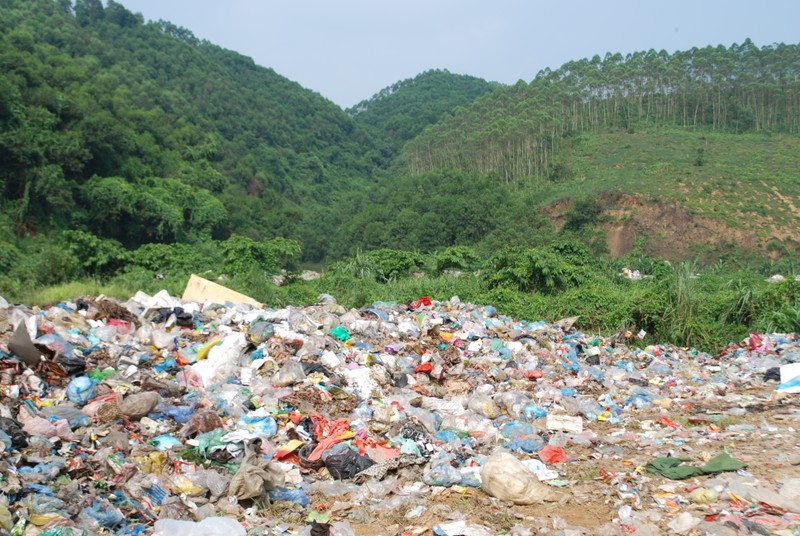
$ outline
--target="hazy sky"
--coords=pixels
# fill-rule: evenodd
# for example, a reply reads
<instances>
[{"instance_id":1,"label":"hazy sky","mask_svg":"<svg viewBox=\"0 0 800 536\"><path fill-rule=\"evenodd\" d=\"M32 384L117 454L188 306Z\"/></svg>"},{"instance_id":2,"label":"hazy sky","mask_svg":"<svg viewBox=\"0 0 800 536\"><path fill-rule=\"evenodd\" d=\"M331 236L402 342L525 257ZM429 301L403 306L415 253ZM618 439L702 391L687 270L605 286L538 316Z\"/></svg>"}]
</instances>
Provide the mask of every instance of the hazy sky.
<instances>
[{"instance_id":1,"label":"hazy sky","mask_svg":"<svg viewBox=\"0 0 800 536\"><path fill-rule=\"evenodd\" d=\"M117 0L133 12L141 12L147 20L164 19L190 30L198 37L253 58L257 64L268 67L346 108L371 96L387 86L435 67L509 84L520 80L530 81L541 68L557 68L565 62L612 52L624 53L650 49L674 51L720 44L727 46L751 38L756 45L800 42L800 1L790 0L547 0Z\"/></svg>"}]
</instances>

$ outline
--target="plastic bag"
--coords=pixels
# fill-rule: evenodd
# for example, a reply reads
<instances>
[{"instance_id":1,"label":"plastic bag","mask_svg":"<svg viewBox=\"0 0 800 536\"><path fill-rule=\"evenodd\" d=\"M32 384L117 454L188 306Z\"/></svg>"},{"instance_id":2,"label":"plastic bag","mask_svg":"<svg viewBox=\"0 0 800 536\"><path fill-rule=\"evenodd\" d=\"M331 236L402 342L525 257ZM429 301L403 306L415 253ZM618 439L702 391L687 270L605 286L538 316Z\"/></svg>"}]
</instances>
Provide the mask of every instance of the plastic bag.
<instances>
[{"instance_id":1,"label":"plastic bag","mask_svg":"<svg viewBox=\"0 0 800 536\"><path fill-rule=\"evenodd\" d=\"M330 455L325 460L325 464L332 477L341 480L351 479L358 473L374 465L374 461L366 456L361 456L356 452L349 449L343 453Z\"/></svg>"},{"instance_id":2,"label":"plastic bag","mask_svg":"<svg viewBox=\"0 0 800 536\"><path fill-rule=\"evenodd\" d=\"M155 392L148 391L129 395L122 400L118 405L120 412L132 420L138 420L152 412L155 407L161 402L161 396Z\"/></svg>"},{"instance_id":3,"label":"plastic bag","mask_svg":"<svg viewBox=\"0 0 800 536\"><path fill-rule=\"evenodd\" d=\"M3 529L7 531L11 530L13 526L13 518L11 513L6 505L0 502L0 529Z\"/></svg>"},{"instance_id":4,"label":"plastic bag","mask_svg":"<svg viewBox=\"0 0 800 536\"><path fill-rule=\"evenodd\" d=\"M5 417L0 417L0 430L7 434L11 440L11 446L15 449L20 449L25 448L28 444L27 438L19 422L13 419Z\"/></svg>"},{"instance_id":5,"label":"plastic bag","mask_svg":"<svg viewBox=\"0 0 800 536\"><path fill-rule=\"evenodd\" d=\"M310 500L307 494L302 488L292 487L282 487L280 488L275 488L269 491L268 495L271 500L283 500L293 502L305 507L310 504Z\"/></svg>"},{"instance_id":6,"label":"plastic bag","mask_svg":"<svg viewBox=\"0 0 800 536\"><path fill-rule=\"evenodd\" d=\"M252 324L248 330L247 337L251 343L257 346L265 342L274 335L274 324L270 322L259 321Z\"/></svg>"},{"instance_id":7,"label":"plastic bag","mask_svg":"<svg viewBox=\"0 0 800 536\"><path fill-rule=\"evenodd\" d=\"M89 520L94 523L102 527L111 529L120 525L126 520L120 510L95 499L90 506L85 507L78 516L79 519Z\"/></svg>"},{"instance_id":8,"label":"plastic bag","mask_svg":"<svg viewBox=\"0 0 800 536\"><path fill-rule=\"evenodd\" d=\"M201 410L193 415L181 430L180 435L183 437L191 437L198 433L206 433L222 427L223 425L222 421L216 413L210 410Z\"/></svg>"},{"instance_id":9,"label":"plastic bag","mask_svg":"<svg viewBox=\"0 0 800 536\"><path fill-rule=\"evenodd\" d=\"M86 376L80 376L73 379L68 385L66 391L67 396L70 401L78 405L83 405L95 396L95 385L93 380Z\"/></svg>"},{"instance_id":10,"label":"plastic bag","mask_svg":"<svg viewBox=\"0 0 800 536\"><path fill-rule=\"evenodd\" d=\"M540 483L534 474L526 469L524 465L510 453L500 451L489 457L481 470L481 487L487 494L502 500L510 501L516 504L536 504L555 499L553 492L544 485Z\"/></svg>"},{"instance_id":11,"label":"plastic bag","mask_svg":"<svg viewBox=\"0 0 800 536\"><path fill-rule=\"evenodd\" d=\"M203 386L208 387L220 381L225 381L234 369L239 366L242 354L250 344L244 333L238 332L227 336L221 343L215 345L209 349L207 358L201 360L198 354L198 361L191 367L193 372L199 377Z\"/></svg>"},{"instance_id":12,"label":"plastic bag","mask_svg":"<svg viewBox=\"0 0 800 536\"><path fill-rule=\"evenodd\" d=\"M492 399L488 396L483 394L477 394L471 398L468 403L468 407L471 411L490 419L494 419L498 417L500 413L499 409Z\"/></svg>"},{"instance_id":13,"label":"plastic bag","mask_svg":"<svg viewBox=\"0 0 800 536\"><path fill-rule=\"evenodd\" d=\"M279 371L274 376L272 381L275 385L284 386L292 385L301 381L306 378L306 376L301 363L293 359L289 359Z\"/></svg>"},{"instance_id":14,"label":"plastic bag","mask_svg":"<svg viewBox=\"0 0 800 536\"><path fill-rule=\"evenodd\" d=\"M85 359L71 355L59 355L53 360L63 368L66 373L72 376L84 373L87 367Z\"/></svg>"},{"instance_id":15,"label":"plastic bag","mask_svg":"<svg viewBox=\"0 0 800 536\"><path fill-rule=\"evenodd\" d=\"M443 486L447 487L458 484L461 482L462 477L459 471L454 467L448 464L441 464L435 466L423 475L422 479L425 484L432 486Z\"/></svg>"},{"instance_id":16,"label":"plastic bag","mask_svg":"<svg viewBox=\"0 0 800 536\"><path fill-rule=\"evenodd\" d=\"M278 464L260 458L260 451L261 439L250 440L245 445L245 455L239 468L231 480L228 489L228 495L234 495L241 500L259 497L269 490L284 486L285 482L285 474Z\"/></svg>"},{"instance_id":17,"label":"plastic bag","mask_svg":"<svg viewBox=\"0 0 800 536\"><path fill-rule=\"evenodd\" d=\"M564 462L568 460L566 453L563 448L550 445L548 445L538 452L539 458L544 462L550 464Z\"/></svg>"},{"instance_id":18,"label":"plastic bag","mask_svg":"<svg viewBox=\"0 0 800 536\"><path fill-rule=\"evenodd\" d=\"M153 536L217 536L221 535L232 536L246 536L246 531L241 524L233 519L221 517L208 517L199 522L185 521L170 519L160 519L155 522Z\"/></svg>"},{"instance_id":19,"label":"plastic bag","mask_svg":"<svg viewBox=\"0 0 800 536\"><path fill-rule=\"evenodd\" d=\"M534 429L532 425L526 422L518 422L512 421L512 422L505 423L501 429L501 434L505 437L511 439L530 436L534 433Z\"/></svg>"},{"instance_id":20,"label":"plastic bag","mask_svg":"<svg viewBox=\"0 0 800 536\"><path fill-rule=\"evenodd\" d=\"M41 409L42 415L48 418L64 419L68 421L70 426L73 430L80 427L85 427L91 425L91 418L87 415L77 408L67 405L61 405L57 406L48 406Z\"/></svg>"}]
</instances>

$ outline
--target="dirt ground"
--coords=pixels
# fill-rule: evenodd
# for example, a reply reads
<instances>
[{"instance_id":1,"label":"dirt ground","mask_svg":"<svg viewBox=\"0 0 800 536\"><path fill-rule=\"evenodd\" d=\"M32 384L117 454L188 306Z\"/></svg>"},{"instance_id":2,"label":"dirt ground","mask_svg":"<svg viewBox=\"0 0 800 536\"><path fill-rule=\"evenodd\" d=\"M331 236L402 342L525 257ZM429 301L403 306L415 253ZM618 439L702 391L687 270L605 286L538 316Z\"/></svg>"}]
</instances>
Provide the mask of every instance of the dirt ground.
<instances>
[{"instance_id":1,"label":"dirt ground","mask_svg":"<svg viewBox=\"0 0 800 536\"><path fill-rule=\"evenodd\" d=\"M731 511L731 503L724 497L710 504L695 504L688 500L675 504L659 505L655 498L672 494L684 497L712 476L675 481L645 471L644 466L652 457L669 455L691 459L691 465L699 465L725 450L749 466L741 474L749 474L768 485L782 478L800 478L800 396L791 394L777 400L771 387L748 392L751 403L744 415L725 415L726 407L698 403L684 410L676 406L664 412L652 411L640 414L624 428L604 422L589 423L587 427L597 435L591 446L569 444L565 449L570 461L553 465L564 485L557 488L560 498L558 502L529 506L520 506L502 502L475 488L437 488L424 500L413 500L403 507L386 511L372 505L348 505L347 497L341 498L340 511L333 514L332 519L347 520L357 536L433 534L432 528L451 519L466 519L469 525L482 525L495 534L510 533L513 526L521 526L541 535L572 528L566 534L593 534L598 528L616 520L621 506L628 504L636 510L654 510L662 514L656 523L665 535L670 532L666 525L682 511L688 511L696 517L711 519L717 514ZM629 499L620 499L615 482L630 482L640 493L641 508ZM679 427L668 430L654 422L665 416ZM325 502L314 504L318 510L325 511L324 505L336 502L337 498L326 498ZM369 522L360 522L365 514L374 518Z\"/></svg>"}]
</instances>

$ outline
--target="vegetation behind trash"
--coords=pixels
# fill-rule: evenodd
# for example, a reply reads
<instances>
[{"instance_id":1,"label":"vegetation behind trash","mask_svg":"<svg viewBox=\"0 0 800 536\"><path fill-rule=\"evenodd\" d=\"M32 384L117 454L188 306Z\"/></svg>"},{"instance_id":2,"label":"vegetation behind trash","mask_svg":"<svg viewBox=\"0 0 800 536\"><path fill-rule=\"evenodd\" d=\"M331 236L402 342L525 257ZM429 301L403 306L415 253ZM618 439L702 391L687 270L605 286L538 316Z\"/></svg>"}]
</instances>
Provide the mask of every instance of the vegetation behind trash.
<instances>
[{"instance_id":1,"label":"vegetation behind trash","mask_svg":"<svg viewBox=\"0 0 800 536\"><path fill-rule=\"evenodd\" d=\"M464 301L494 305L500 314L531 321L580 316L577 324L583 332L616 333L630 344L643 346L658 341L715 352L731 341L743 339L749 331L800 332L800 282L794 279L795 266L788 262L771 262L758 266L724 260L707 267L691 261L673 263L648 256L639 249L621 258L598 257L583 246L565 242L534 248L505 248L488 257L462 245L431 254L387 249L364 252L330 265L318 278L307 280L291 265L298 252L295 243L279 240L261 243L239 236L195 249L180 244L143 247L131 253L118 250L104 258L105 265L118 267L103 277L92 276L92 269L75 263L57 268L71 273L73 278L53 285L54 279L29 286L6 284L5 297L31 304L53 303L76 296L104 294L126 300L138 290L154 293L163 288L178 296L193 271L273 307L315 303L321 293L333 294L344 306L360 307L376 301L409 302L425 294L443 302L456 295ZM768 282L766 277L781 271L789 275L781 282ZM49 267L42 264L30 268L32 274L45 273ZM642 274L642 279L628 279L623 270Z\"/></svg>"},{"instance_id":2,"label":"vegetation behind trash","mask_svg":"<svg viewBox=\"0 0 800 536\"><path fill-rule=\"evenodd\" d=\"M579 315L582 330L647 332L640 344L656 339L713 350L754 330L798 331L797 274L800 151L797 68L800 44L758 46L751 42L670 53L651 51L578 60L509 87L443 71L431 71L398 83L346 111L248 58L196 38L190 31L164 21L149 23L114 1L9 0L0 9L0 295L35 305L98 292L126 298L137 290L179 292L190 273L199 273L271 305L313 302L321 291L334 294L342 303L358 307L376 300L404 301L427 295L495 305L501 313L532 320ZM624 267L652 277L638 281L619 276ZM302 280L301 267L323 271L320 280ZM781 284L763 281L776 273L787 277Z\"/></svg>"}]
</instances>

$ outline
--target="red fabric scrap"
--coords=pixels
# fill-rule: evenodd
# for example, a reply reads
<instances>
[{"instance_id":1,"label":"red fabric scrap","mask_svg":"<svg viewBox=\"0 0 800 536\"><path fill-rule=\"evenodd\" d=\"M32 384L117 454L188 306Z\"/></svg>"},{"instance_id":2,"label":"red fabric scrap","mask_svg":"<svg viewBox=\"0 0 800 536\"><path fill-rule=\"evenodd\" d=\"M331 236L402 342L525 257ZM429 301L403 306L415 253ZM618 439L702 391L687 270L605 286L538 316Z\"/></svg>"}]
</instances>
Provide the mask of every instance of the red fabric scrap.
<instances>
[{"instance_id":1,"label":"red fabric scrap","mask_svg":"<svg viewBox=\"0 0 800 536\"><path fill-rule=\"evenodd\" d=\"M339 437L349 431L350 423L346 418L332 422L327 430L327 437L320 439L320 436L317 436L318 442L317 446L308 457L309 462L319 460L323 452L335 444L344 440L345 439Z\"/></svg>"}]
</instances>

